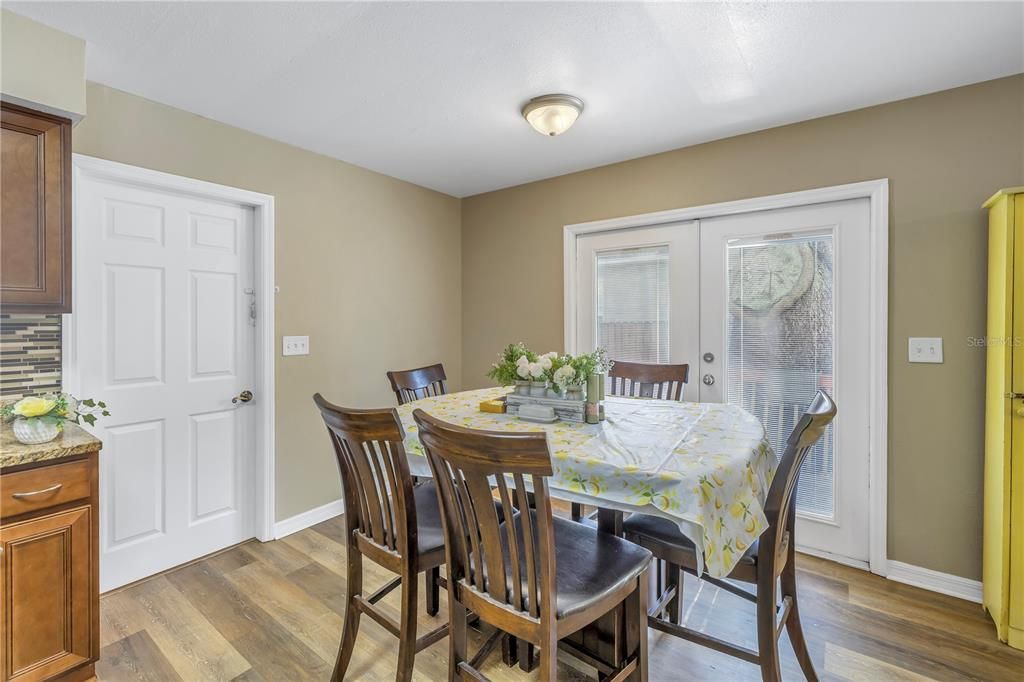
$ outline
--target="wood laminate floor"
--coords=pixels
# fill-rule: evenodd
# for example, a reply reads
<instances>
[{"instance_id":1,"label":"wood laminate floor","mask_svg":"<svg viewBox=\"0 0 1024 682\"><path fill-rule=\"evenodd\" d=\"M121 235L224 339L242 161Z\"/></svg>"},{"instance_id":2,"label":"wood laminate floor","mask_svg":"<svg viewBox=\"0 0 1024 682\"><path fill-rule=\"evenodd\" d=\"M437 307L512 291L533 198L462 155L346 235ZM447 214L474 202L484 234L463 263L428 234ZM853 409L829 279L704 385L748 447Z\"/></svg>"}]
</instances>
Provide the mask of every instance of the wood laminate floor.
<instances>
[{"instance_id":1,"label":"wood laminate floor","mask_svg":"<svg viewBox=\"0 0 1024 682\"><path fill-rule=\"evenodd\" d=\"M99 680L329 680L339 641L344 601L344 534L340 517L271 543L250 542L101 597L101 659L96 669ZM812 656L821 679L878 681L895 680L1024 680L1024 654L997 642L992 624L976 604L898 584L858 570L802 555L798 557L801 610ZM649 640L651 680L760 680L757 667L651 630ZM688 626L756 648L753 611L747 602L687 577L684 609ZM393 680L397 655L396 640L364 616L347 680ZM447 638L417 655L415 679L446 680ZM537 679L516 669L504 667L496 650L483 670L497 681ZM803 679L784 634L781 643L784 679ZM588 680L587 669L562 656L560 680ZM367 561L363 586L372 591L392 576ZM421 634L447 618L443 591L441 612L435 619L424 615L420 591ZM397 618L397 591L381 602Z\"/></svg>"}]
</instances>

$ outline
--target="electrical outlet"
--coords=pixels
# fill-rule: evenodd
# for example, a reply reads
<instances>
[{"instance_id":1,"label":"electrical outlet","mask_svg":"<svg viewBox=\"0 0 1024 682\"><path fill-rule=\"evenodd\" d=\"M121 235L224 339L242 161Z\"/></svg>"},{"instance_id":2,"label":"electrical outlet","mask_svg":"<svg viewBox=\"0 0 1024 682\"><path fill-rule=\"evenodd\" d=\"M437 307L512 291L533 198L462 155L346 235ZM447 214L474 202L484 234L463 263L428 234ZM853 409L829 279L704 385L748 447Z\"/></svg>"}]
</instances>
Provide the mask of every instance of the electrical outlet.
<instances>
[{"instance_id":1,"label":"electrical outlet","mask_svg":"<svg viewBox=\"0 0 1024 682\"><path fill-rule=\"evenodd\" d=\"M282 340L282 356L305 355L309 355L309 336L284 336Z\"/></svg>"},{"instance_id":2,"label":"electrical outlet","mask_svg":"<svg viewBox=\"0 0 1024 682\"><path fill-rule=\"evenodd\" d=\"M943 351L942 338L934 337L909 337L909 362L914 363L943 363Z\"/></svg>"}]
</instances>

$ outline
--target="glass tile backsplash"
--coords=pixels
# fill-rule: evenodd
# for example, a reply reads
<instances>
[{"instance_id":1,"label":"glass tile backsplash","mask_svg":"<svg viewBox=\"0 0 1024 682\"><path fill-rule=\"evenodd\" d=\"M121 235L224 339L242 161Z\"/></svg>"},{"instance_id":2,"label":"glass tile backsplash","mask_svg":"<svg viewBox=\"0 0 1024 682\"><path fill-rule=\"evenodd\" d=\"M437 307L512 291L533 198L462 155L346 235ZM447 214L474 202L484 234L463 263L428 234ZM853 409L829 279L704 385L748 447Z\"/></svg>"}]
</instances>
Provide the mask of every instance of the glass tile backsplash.
<instances>
[{"instance_id":1,"label":"glass tile backsplash","mask_svg":"<svg viewBox=\"0 0 1024 682\"><path fill-rule=\"evenodd\" d=\"M5 313L0 315L0 398L5 400L61 390L61 314L37 314Z\"/></svg>"}]
</instances>

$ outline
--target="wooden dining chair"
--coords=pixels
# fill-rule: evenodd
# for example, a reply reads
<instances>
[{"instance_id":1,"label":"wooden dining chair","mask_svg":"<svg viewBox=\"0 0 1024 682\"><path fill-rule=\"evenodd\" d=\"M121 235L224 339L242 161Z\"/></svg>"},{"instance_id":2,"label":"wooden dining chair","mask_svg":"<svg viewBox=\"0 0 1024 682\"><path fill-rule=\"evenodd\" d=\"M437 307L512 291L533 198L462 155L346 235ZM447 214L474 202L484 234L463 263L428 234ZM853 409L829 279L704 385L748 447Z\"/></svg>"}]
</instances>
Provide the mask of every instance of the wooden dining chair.
<instances>
[{"instance_id":1,"label":"wooden dining chair","mask_svg":"<svg viewBox=\"0 0 1024 682\"><path fill-rule=\"evenodd\" d=\"M610 395L630 397L653 398L682 401L684 385L688 382L689 364L653 364L619 361L614 361L608 375L606 393Z\"/></svg>"},{"instance_id":2,"label":"wooden dining chair","mask_svg":"<svg viewBox=\"0 0 1024 682\"><path fill-rule=\"evenodd\" d=\"M451 631L450 642L449 678L485 679L477 668L503 633L540 648L540 679L545 682L556 680L558 641L584 627L618 606L633 610L634 632L628 632L625 661L619 668L608 670L602 681L647 680L646 601L646 570L651 558L650 552L621 538L586 526L553 517L546 479L553 473L545 432L496 432L471 430L438 420L418 408L413 415L438 488L445 539ZM497 629L475 656L469 657L466 633L467 609ZM492 484L505 510L516 508L520 511L502 524L495 512ZM527 496L533 492L533 507Z\"/></svg>"},{"instance_id":3,"label":"wooden dining chair","mask_svg":"<svg viewBox=\"0 0 1024 682\"><path fill-rule=\"evenodd\" d=\"M836 405L825 392L820 390L791 433L768 492L764 508L769 526L747 550L727 579L756 584L756 595L730 583L704 575L701 579L756 604L758 651L751 650L685 627L681 617L682 585L680 569L697 576L696 548L674 522L663 518L641 514L631 515L623 524L625 537L652 551L657 559L665 561L678 579L659 598L649 611L651 627L759 665L764 682L778 682L781 678L777 640L785 626L805 678L812 681L818 680L806 643L800 620L797 597L795 557L795 495L801 466L811 448L817 443L836 414Z\"/></svg>"},{"instance_id":4,"label":"wooden dining chair","mask_svg":"<svg viewBox=\"0 0 1024 682\"><path fill-rule=\"evenodd\" d=\"M336 682L342 679L349 664L358 632L360 617L363 612L399 639L397 681L411 680L415 653L445 637L449 628L447 623L417 639L417 579L420 572L437 569L445 560L444 538L436 487L430 482L413 487L403 444L404 435L396 409L350 409L332 405L318 393L313 397L328 429L342 479L347 549L347 598L341 641L332 680ZM364 556L399 576L371 594L364 596L362 588L362 560ZM400 585L402 592L400 618L397 622L373 605Z\"/></svg>"},{"instance_id":5,"label":"wooden dining chair","mask_svg":"<svg viewBox=\"0 0 1024 682\"><path fill-rule=\"evenodd\" d=\"M683 397L683 387L688 382L689 364L652 364L622 361L614 361L607 377L606 394L616 396L646 398L656 398L681 401ZM585 512L582 504L574 502L571 505L571 516L574 521L581 521Z\"/></svg>"},{"instance_id":6,"label":"wooden dining chair","mask_svg":"<svg viewBox=\"0 0 1024 682\"><path fill-rule=\"evenodd\" d=\"M433 365L408 370L388 371L387 376L400 405L425 397L447 395L446 373L441 362ZM429 615L436 615L438 608L440 574L438 566L426 572L425 580L427 595L427 611ZM418 486L423 482L420 477L413 476L413 483Z\"/></svg>"},{"instance_id":7,"label":"wooden dining chair","mask_svg":"<svg viewBox=\"0 0 1024 682\"><path fill-rule=\"evenodd\" d=\"M408 370L388 371L387 376L400 405L426 397L443 395L447 394L446 376L442 363Z\"/></svg>"}]
</instances>

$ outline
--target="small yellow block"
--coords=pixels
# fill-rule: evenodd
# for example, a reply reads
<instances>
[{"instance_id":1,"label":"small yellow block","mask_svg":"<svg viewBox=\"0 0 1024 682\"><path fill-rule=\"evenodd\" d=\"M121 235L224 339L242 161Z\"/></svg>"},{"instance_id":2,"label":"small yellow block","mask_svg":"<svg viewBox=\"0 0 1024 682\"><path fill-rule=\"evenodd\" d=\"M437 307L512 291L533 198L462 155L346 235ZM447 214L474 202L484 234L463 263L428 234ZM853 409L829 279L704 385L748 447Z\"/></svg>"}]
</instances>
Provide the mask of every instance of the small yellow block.
<instances>
[{"instance_id":1,"label":"small yellow block","mask_svg":"<svg viewBox=\"0 0 1024 682\"><path fill-rule=\"evenodd\" d=\"M504 401L500 400L488 400L480 402L480 411L488 413L506 413L506 406Z\"/></svg>"}]
</instances>

